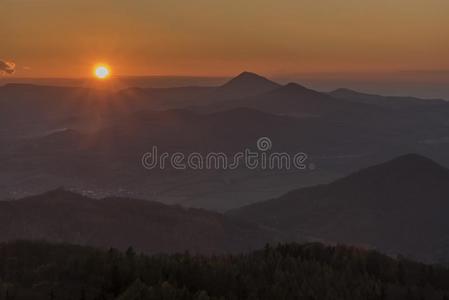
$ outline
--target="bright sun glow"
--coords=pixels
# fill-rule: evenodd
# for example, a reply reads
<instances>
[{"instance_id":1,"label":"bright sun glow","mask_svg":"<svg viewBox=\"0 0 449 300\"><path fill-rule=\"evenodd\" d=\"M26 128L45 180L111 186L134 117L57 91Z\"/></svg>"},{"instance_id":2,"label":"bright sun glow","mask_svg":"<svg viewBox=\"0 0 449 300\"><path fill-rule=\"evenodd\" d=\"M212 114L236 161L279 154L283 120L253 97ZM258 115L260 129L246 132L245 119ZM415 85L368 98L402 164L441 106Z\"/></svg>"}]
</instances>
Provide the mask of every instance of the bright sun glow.
<instances>
[{"instance_id":1,"label":"bright sun glow","mask_svg":"<svg viewBox=\"0 0 449 300\"><path fill-rule=\"evenodd\" d=\"M99 79L105 79L109 77L110 75L110 69L108 66L104 65L96 65L94 69L94 75Z\"/></svg>"}]
</instances>

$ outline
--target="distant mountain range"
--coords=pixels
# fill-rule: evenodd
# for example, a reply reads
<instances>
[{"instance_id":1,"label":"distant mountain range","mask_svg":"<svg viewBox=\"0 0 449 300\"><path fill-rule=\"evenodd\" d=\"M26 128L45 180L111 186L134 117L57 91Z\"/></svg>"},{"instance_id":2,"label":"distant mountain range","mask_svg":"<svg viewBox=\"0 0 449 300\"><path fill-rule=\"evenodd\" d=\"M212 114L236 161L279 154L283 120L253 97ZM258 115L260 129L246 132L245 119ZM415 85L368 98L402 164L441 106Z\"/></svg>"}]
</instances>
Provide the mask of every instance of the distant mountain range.
<instances>
[{"instance_id":1,"label":"distant mountain range","mask_svg":"<svg viewBox=\"0 0 449 300\"><path fill-rule=\"evenodd\" d=\"M22 197L63 186L82 192L93 191L96 197L121 195L223 211L272 197L277 197L292 189L328 182L356 170L410 152L419 153L449 167L449 103L443 101L369 95L343 89L328 93L321 93L295 83L280 85L254 73L244 72L219 87L135 88L120 90L99 90L87 88L10 84L0 88L0 187L0 198ZM269 137L273 143L273 151L293 153L305 152L316 167L313 172L276 170L264 172L239 169L234 172L214 171L179 172L157 170L149 172L141 167L140 158L155 145L162 151L189 153L193 151L204 153L211 151L232 154L254 146L259 137Z\"/></svg>"},{"instance_id":2,"label":"distant mountain range","mask_svg":"<svg viewBox=\"0 0 449 300\"><path fill-rule=\"evenodd\" d=\"M449 102L441 100L425 100L408 97L388 97L364 94L345 89L340 89L330 93L323 93L312 90L295 83L290 83L284 86L278 84L254 73L244 72L223 85L216 87L145 88L131 88L119 91L109 90L98 90L90 88L41 86L22 84L8 84L0 88L0 121L3 127L14 127L12 133L0 132L0 138L34 135L47 130L64 127L98 129L104 127L105 120L114 120L136 112L152 110L187 109L207 113L244 107L264 111L272 114L287 115L298 117L325 117L339 120L349 117L357 122L362 118L390 118L398 117L398 111L390 108L413 108L424 110L423 114L428 114L440 118L448 113Z\"/></svg>"},{"instance_id":3,"label":"distant mountain range","mask_svg":"<svg viewBox=\"0 0 449 300\"><path fill-rule=\"evenodd\" d=\"M342 243L375 248L391 254L401 254L427 261L449 261L449 222L447 216L449 212L449 170L427 158L410 153L385 163L364 169L329 184L304 188L290 192L279 198L255 204L231 211L229 214L300 238L337 243Z\"/></svg>"}]
</instances>

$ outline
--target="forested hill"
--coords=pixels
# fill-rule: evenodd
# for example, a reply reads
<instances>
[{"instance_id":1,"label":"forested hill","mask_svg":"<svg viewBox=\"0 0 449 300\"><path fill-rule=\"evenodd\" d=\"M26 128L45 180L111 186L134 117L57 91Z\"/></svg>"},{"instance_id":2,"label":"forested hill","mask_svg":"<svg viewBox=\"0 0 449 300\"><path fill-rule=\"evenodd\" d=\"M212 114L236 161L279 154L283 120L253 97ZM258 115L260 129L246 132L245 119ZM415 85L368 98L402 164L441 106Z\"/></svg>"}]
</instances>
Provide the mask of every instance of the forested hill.
<instances>
[{"instance_id":1,"label":"forested hill","mask_svg":"<svg viewBox=\"0 0 449 300\"><path fill-rule=\"evenodd\" d=\"M57 189L43 194L10 201L0 201L0 242L4 242L16 240L45 240L51 242L63 242L82 245L87 245L107 249L111 247L124 250L130 245L143 252L150 253L169 253L182 252L187 250L193 253L209 254L214 253L233 253L261 248L267 242L273 241L274 235L271 231L265 230L254 224L227 217L220 214L200 209L188 208L166 205L156 202L127 198L112 197L100 199L94 199L61 189Z\"/></svg>"},{"instance_id":2,"label":"forested hill","mask_svg":"<svg viewBox=\"0 0 449 300\"><path fill-rule=\"evenodd\" d=\"M424 262L448 262L449 258L447 229L449 225L448 217L449 211L449 169L423 156L415 154L407 154L381 164L366 168L328 184L304 188L292 191L278 198L253 204L230 212L231 215L275 229L285 233L315 240L371 247L389 254L400 254Z\"/></svg>"},{"instance_id":3,"label":"forested hill","mask_svg":"<svg viewBox=\"0 0 449 300\"><path fill-rule=\"evenodd\" d=\"M207 257L186 254L145 256L137 254L130 248L124 254L113 249L108 252L86 247L38 242L15 242L0 245L0 299L107 299L268 299L327 299L331 300L346 299L432 299L445 300L449 294L449 269L417 263L401 259L394 259L375 252L345 247L328 247L318 244L289 244L270 247L248 254Z\"/></svg>"}]
</instances>

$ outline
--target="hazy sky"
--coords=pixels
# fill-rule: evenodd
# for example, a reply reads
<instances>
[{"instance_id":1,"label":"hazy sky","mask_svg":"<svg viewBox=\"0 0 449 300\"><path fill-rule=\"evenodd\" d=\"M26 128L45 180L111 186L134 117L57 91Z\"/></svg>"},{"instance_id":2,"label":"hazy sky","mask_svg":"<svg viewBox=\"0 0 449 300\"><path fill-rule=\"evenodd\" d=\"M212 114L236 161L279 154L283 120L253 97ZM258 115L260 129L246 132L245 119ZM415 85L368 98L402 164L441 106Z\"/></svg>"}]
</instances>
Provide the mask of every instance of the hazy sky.
<instances>
[{"instance_id":1,"label":"hazy sky","mask_svg":"<svg viewBox=\"0 0 449 300\"><path fill-rule=\"evenodd\" d=\"M250 70L268 75L291 74L306 72L329 72L423 70L449 70L449 0L268 0L116 0L0 0L2 15L0 19L0 60L16 63L16 76L89 76L93 64L102 61L111 65L115 74L130 75L158 74L231 75L243 70Z\"/></svg>"}]
</instances>

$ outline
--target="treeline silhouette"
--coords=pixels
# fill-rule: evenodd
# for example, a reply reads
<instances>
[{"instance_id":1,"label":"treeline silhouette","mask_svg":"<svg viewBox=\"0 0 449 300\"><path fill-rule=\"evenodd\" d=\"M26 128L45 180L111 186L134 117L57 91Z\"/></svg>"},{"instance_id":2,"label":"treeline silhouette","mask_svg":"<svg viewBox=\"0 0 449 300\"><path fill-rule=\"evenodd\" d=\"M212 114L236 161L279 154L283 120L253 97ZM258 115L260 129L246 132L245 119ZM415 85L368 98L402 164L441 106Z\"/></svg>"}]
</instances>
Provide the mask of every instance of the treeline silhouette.
<instances>
[{"instance_id":1,"label":"treeline silhouette","mask_svg":"<svg viewBox=\"0 0 449 300\"><path fill-rule=\"evenodd\" d=\"M432 266L410 261L404 258L391 258L377 252L342 246L324 246L320 244L283 244L275 246L267 246L262 250L240 255L194 256L187 253L174 255L138 255L131 247L124 253L113 249L105 251L88 247L40 242L19 241L0 245L0 299L72 299L76 300L101 299L263 299L271 300L276 299L408 299L449 299L449 269L443 266Z\"/></svg>"}]
</instances>

